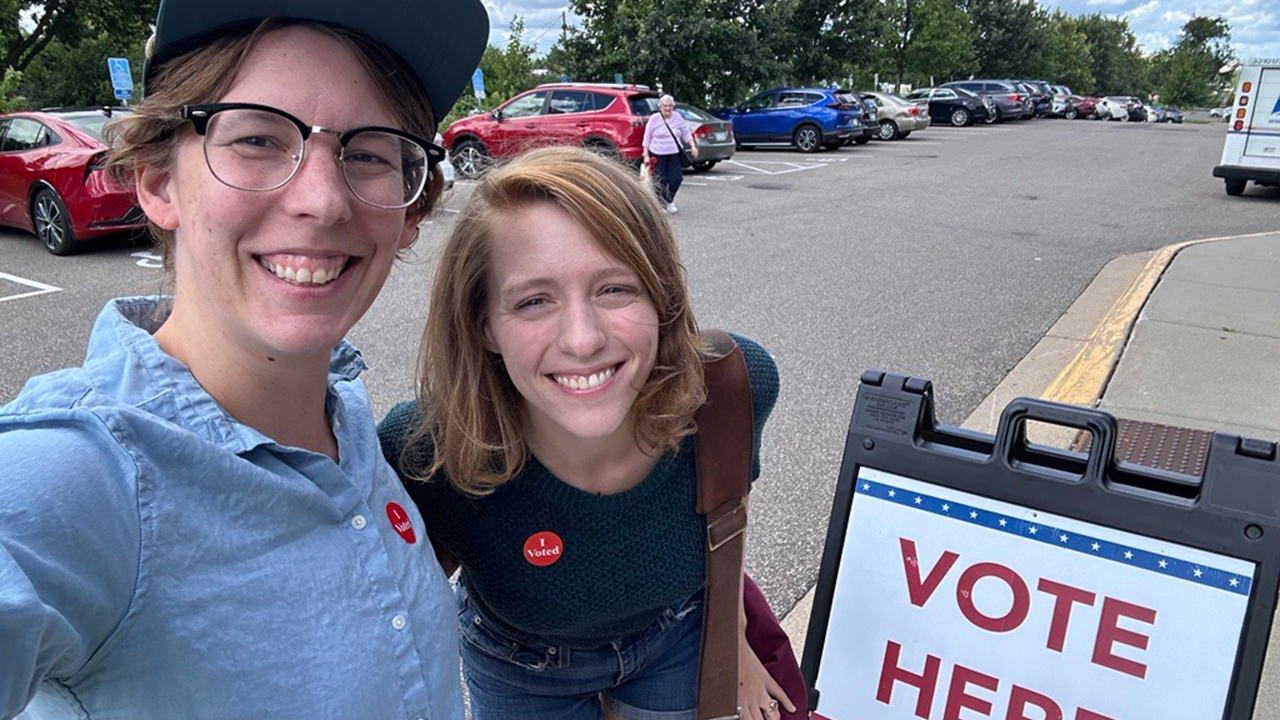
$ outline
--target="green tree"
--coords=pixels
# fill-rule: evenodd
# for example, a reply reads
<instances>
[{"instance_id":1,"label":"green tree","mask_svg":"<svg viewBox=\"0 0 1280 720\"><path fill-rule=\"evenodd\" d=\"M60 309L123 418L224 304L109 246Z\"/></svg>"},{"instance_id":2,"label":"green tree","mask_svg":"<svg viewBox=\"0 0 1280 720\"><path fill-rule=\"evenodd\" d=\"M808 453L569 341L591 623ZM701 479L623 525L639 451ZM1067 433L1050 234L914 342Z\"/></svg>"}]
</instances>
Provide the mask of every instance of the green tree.
<instances>
[{"instance_id":1,"label":"green tree","mask_svg":"<svg viewBox=\"0 0 1280 720\"><path fill-rule=\"evenodd\" d=\"M1077 28L1086 36L1091 62L1091 74L1095 81L1094 93L1098 95L1133 95L1142 94L1146 85L1146 62L1137 46L1137 42L1126 19L1109 17L1097 14L1076 17Z\"/></svg>"},{"instance_id":2,"label":"green tree","mask_svg":"<svg viewBox=\"0 0 1280 720\"><path fill-rule=\"evenodd\" d=\"M12 68L7 68L0 80L0 112L10 112L24 109L29 106L27 99L17 93L23 73Z\"/></svg>"},{"instance_id":3,"label":"green tree","mask_svg":"<svg viewBox=\"0 0 1280 720\"><path fill-rule=\"evenodd\" d=\"M453 108L440 124L441 130L460 117L464 117L475 110L488 111L512 96L536 85L539 79L534 75L536 46L522 42L526 24L520 16L513 16L510 24L508 43L504 49L488 44L478 65L483 74L486 98L477 99L471 87L466 89Z\"/></svg>"},{"instance_id":4,"label":"green tree","mask_svg":"<svg viewBox=\"0 0 1280 720\"><path fill-rule=\"evenodd\" d=\"M124 57L129 60L136 87L140 85L142 65L144 60L144 38L135 35L128 44L123 44L105 32L85 39L74 46L55 38L33 62L22 76L21 91L29 98L31 107L66 105L103 105L119 103L114 97L107 66L107 57Z\"/></svg>"},{"instance_id":5,"label":"green tree","mask_svg":"<svg viewBox=\"0 0 1280 720\"><path fill-rule=\"evenodd\" d=\"M1069 86L1074 93L1091 94L1094 90L1096 82L1092 74L1092 61L1088 39L1075 19L1057 10L1049 19L1046 53L1050 66L1046 75L1053 83Z\"/></svg>"},{"instance_id":6,"label":"green tree","mask_svg":"<svg viewBox=\"0 0 1280 720\"><path fill-rule=\"evenodd\" d=\"M761 38L788 37L783 15L775 6L790 6L795 0L769 4L740 0L571 0L570 7L581 20L581 27L561 41L557 56L566 62L570 79L586 81L611 81L616 73L622 73L628 81L662 87L682 100L696 104L717 105L735 103L758 84L781 76L786 66Z\"/></svg>"},{"instance_id":7,"label":"green tree","mask_svg":"<svg viewBox=\"0 0 1280 720\"><path fill-rule=\"evenodd\" d=\"M1217 70L1234 56L1230 46L1230 26L1224 18L1193 17L1184 24L1181 35L1173 48L1157 55L1152 61L1152 82L1163 104L1199 107L1209 105L1221 90L1222 79Z\"/></svg>"},{"instance_id":8,"label":"green tree","mask_svg":"<svg viewBox=\"0 0 1280 720\"><path fill-rule=\"evenodd\" d=\"M70 47L78 46L82 40L105 33L125 44L145 39L156 16L158 0L0 0L0 48L5 54L4 65L23 72L56 39ZM21 22L24 17L29 19L29 23Z\"/></svg>"},{"instance_id":9,"label":"green tree","mask_svg":"<svg viewBox=\"0 0 1280 720\"><path fill-rule=\"evenodd\" d=\"M972 27L966 10L950 0L894 0L891 4L893 34L891 44L893 49L895 82L900 86L906 76L920 83L928 82L931 78L939 82L969 76L978 70L972 43Z\"/></svg>"},{"instance_id":10,"label":"green tree","mask_svg":"<svg viewBox=\"0 0 1280 720\"><path fill-rule=\"evenodd\" d=\"M869 40L880 32L882 6L878 0L794 0L776 5L787 11L783 21L787 29L778 48L779 56L787 58L786 74L791 82L797 85L810 86L836 81L852 73L854 69L871 64L877 49Z\"/></svg>"},{"instance_id":11,"label":"green tree","mask_svg":"<svg viewBox=\"0 0 1280 720\"><path fill-rule=\"evenodd\" d=\"M1047 14L1032 0L968 0L967 6L973 27L973 49L981 74L988 77L1045 77L1049 70L1046 58L1047 34Z\"/></svg>"}]
</instances>

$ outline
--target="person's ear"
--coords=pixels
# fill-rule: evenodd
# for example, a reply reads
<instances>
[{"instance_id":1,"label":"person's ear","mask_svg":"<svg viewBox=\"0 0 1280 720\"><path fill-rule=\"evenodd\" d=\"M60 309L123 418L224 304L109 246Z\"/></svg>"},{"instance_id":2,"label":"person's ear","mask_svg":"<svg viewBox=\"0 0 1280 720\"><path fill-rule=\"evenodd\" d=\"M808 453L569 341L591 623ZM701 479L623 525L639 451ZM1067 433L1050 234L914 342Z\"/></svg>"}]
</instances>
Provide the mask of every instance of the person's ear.
<instances>
[{"instance_id":1,"label":"person's ear","mask_svg":"<svg viewBox=\"0 0 1280 720\"><path fill-rule=\"evenodd\" d=\"M486 349L495 354L501 355L500 350L494 338L490 323L487 319L483 322L484 336L483 345Z\"/></svg>"},{"instance_id":2,"label":"person's ear","mask_svg":"<svg viewBox=\"0 0 1280 720\"><path fill-rule=\"evenodd\" d=\"M179 215L172 170L162 169L146 165L135 166L134 183L139 204L149 220L162 229L170 231L176 230L179 225Z\"/></svg>"},{"instance_id":3,"label":"person's ear","mask_svg":"<svg viewBox=\"0 0 1280 720\"><path fill-rule=\"evenodd\" d=\"M401 235L398 241L397 248L398 251L403 251L410 247L416 240L420 233L420 228L419 224L423 218L413 215L407 214L404 227Z\"/></svg>"}]
</instances>

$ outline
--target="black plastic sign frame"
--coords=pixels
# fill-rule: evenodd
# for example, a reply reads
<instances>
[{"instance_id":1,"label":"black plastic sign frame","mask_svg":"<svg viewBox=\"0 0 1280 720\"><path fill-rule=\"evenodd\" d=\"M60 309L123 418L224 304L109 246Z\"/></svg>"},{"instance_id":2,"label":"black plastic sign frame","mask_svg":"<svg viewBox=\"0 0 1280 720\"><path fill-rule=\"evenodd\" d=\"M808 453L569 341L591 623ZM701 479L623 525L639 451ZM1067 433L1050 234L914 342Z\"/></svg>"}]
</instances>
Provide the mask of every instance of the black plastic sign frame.
<instances>
[{"instance_id":1,"label":"black plastic sign frame","mask_svg":"<svg viewBox=\"0 0 1280 720\"><path fill-rule=\"evenodd\" d=\"M1214 434L1202 479L1113 461L1117 427L1112 416L1102 411L1022 398L1015 400L1004 410L995 436L936 424L931 382L920 378L869 371L863 373L847 437L802 662L811 708L822 710L816 687L859 471L863 466L994 500L1252 562L1256 567L1222 720L1249 720L1253 713L1280 582L1280 463L1276 444L1222 433ZM1027 443L1027 420L1087 430L1093 437L1087 454Z\"/></svg>"}]
</instances>

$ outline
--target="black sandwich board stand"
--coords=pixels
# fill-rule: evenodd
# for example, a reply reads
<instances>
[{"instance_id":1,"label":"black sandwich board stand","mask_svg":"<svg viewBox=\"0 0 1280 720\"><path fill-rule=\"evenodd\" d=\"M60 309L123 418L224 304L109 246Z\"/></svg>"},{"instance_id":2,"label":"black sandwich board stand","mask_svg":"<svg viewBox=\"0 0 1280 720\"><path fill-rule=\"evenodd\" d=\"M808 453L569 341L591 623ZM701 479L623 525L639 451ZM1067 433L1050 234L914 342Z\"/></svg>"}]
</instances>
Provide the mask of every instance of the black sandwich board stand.
<instances>
[{"instance_id":1,"label":"black sandwich board stand","mask_svg":"<svg viewBox=\"0 0 1280 720\"><path fill-rule=\"evenodd\" d=\"M815 720L1246 720L1252 716L1280 580L1280 461L1275 444L1220 433L1213 436L1202 478L1115 462L1116 420L1106 412L1018 398L1004 410L995 436L935 424L931 384L927 380L870 371L863 373L844 452L802 663ZM1092 435L1087 453L1029 444L1025 430L1028 420L1080 429Z\"/></svg>"}]
</instances>

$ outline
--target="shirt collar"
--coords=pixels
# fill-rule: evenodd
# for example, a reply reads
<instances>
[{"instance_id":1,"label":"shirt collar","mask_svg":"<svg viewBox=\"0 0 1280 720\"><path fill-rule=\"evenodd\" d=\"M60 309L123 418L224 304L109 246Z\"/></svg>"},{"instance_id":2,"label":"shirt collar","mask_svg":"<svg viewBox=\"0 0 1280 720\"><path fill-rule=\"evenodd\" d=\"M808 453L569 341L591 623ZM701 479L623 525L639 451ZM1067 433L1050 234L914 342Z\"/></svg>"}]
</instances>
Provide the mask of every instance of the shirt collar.
<instances>
[{"instance_id":1,"label":"shirt collar","mask_svg":"<svg viewBox=\"0 0 1280 720\"><path fill-rule=\"evenodd\" d=\"M139 408L185 428L195 434L234 453L241 453L274 441L231 417L199 384L185 365L162 350L152 336L170 314L171 297L123 297L110 301L100 314L91 332L85 366L97 389L120 403ZM332 412L337 383L354 381L367 366L358 350L344 339L331 351L326 409Z\"/></svg>"}]
</instances>

